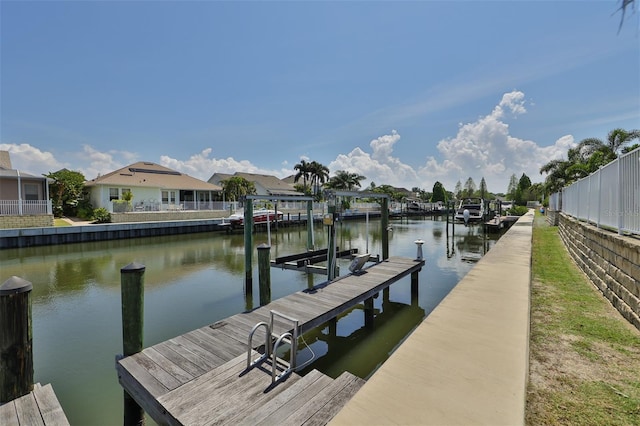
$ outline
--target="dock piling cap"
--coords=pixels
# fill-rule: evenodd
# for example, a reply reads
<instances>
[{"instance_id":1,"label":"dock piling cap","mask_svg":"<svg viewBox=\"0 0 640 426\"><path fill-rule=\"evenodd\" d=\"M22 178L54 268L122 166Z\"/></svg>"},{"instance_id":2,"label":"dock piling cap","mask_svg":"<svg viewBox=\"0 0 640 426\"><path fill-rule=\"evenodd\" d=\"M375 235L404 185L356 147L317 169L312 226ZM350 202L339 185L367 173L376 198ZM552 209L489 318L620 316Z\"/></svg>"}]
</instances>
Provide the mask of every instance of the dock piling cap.
<instances>
[{"instance_id":1,"label":"dock piling cap","mask_svg":"<svg viewBox=\"0 0 640 426\"><path fill-rule=\"evenodd\" d=\"M145 271L146 268L145 265L134 262L133 262L128 265L122 268L121 269L121 273L127 273L140 272Z\"/></svg>"},{"instance_id":2,"label":"dock piling cap","mask_svg":"<svg viewBox=\"0 0 640 426\"><path fill-rule=\"evenodd\" d=\"M0 286L0 296L4 296L13 294L17 294L26 292L31 291L33 287L32 283L22 278L16 276L12 276Z\"/></svg>"}]
</instances>

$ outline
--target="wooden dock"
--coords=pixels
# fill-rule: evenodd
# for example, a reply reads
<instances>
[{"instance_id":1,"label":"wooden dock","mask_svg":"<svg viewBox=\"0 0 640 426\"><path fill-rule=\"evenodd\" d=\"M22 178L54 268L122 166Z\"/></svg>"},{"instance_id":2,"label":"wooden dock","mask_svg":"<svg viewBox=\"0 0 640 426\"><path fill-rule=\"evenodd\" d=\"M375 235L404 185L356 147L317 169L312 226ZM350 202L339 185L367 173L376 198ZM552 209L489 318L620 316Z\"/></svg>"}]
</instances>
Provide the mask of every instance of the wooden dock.
<instances>
[{"instance_id":1,"label":"wooden dock","mask_svg":"<svg viewBox=\"0 0 640 426\"><path fill-rule=\"evenodd\" d=\"M28 394L6 403L0 406L0 424L7 426L31 425L48 425L59 426L70 425L50 384L43 386L35 383L33 391Z\"/></svg>"},{"instance_id":2,"label":"wooden dock","mask_svg":"<svg viewBox=\"0 0 640 426\"><path fill-rule=\"evenodd\" d=\"M248 336L254 325L262 321L269 322L271 309L299 320L300 334L312 330L363 302L365 306L365 324L369 315L373 318L373 297L407 275L412 276L412 289L417 293L418 273L424 264L423 260L394 257L376 264L355 275L349 275L311 289L295 293L248 312L241 313L145 349L141 352L116 361L116 368L121 385L158 424L192 425L209 424L326 424L365 382L347 372L334 380L315 370L303 377L293 373L284 381L271 387L271 371L267 364L246 371ZM262 328L258 328L253 340L255 349L264 344L266 337ZM279 334L290 330L291 326L275 321L273 333Z\"/></svg>"}]
</instances>

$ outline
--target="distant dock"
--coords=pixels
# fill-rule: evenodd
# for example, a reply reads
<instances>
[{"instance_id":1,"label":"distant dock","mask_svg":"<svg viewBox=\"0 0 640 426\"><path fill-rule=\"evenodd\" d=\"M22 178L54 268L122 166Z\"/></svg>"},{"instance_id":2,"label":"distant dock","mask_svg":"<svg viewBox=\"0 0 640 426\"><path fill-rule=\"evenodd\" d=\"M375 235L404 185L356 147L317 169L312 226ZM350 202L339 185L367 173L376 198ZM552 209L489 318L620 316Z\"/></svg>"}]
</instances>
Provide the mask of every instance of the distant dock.
<instances>
[{"instance_id":1,"label":"distant dock","mask_svg":"<svg viewBox=\"0 0 640 426\"><path fill-rule=\"evenodd\" d=\"M425 262L420 260L392 257L363 270L357 274L349 275L304 291L300 291L248 312L241 313L150 347L115 362L120 383L128 394L158 423L177 425L222 424L326 424L365 382L347 372L334 380L315 370L302 377L294 373L274 386L270 386L272 373L266 364L247 370L248 335L256 324L269 321L272 310L297 319L299 334L303 334L331 321L364 301L364 324L372 326L374 317L373 298L403 277L411 276L412 298L417 301L418 285L418 274ZM252 350L259 350L267 336L262 328L258 328L253 341ZM290 332L291 326L281 323L274 323L274 334Z\"/></svg>"},{"instance_id":2,"label":"distant dock","mask_svg":"<svg viewBox=\"0 0 640 426\"><path fill-rule=\"evenodd\" d=\"M489 232L500 232L501 230L505 230L509 228L516 222L517 222L520 216L496 216L488 221L484 223L484 224Z\"/></svg>"}]
</instances>

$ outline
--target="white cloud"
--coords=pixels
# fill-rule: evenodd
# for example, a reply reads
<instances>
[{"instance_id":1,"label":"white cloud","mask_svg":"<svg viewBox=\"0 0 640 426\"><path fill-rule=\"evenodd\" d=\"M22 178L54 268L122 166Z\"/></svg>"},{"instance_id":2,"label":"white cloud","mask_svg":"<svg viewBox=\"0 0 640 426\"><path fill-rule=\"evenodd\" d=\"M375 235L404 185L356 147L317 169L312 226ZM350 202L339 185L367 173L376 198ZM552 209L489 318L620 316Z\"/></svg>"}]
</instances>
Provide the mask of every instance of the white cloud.
<instances>
[{"instance_id":1,"label":"white cloud","mask_svg":"<svg viewBox=\"0 0 640 426\"><path fill-rule=\"evenodd\" d=\"M9 151L12 165L13 168L28 173L35 175L47 174L61 169L65 167L65 163L58 161L51 152L43 151L26 143L16 144L0 144L0 150Z\"/></svg>"},{"instance_id":2,"label":"white cloud","mask_svg":"<svg viewBox=\"0 0 640 426\"><path fill-rule=\"evenodd\" d=\"M551 160L565 156L568 149L576 144L571 134L561 137L552 145L543 147L534 142L511 135L507 121L527 113L525 94L516 90L503 94L500 101L488 115L479 117L476 121L460 125L455 136L441 140L438 144L439 158L428 156L423 166L416 170L393 155L394 146L401 140L400 134L395 130L370 142L370 151L357 147L347 154L340 154L328 167L333 171L340 169L358 173L368 177L363 186L374 180L377 184L388 184L408 188L417 186L429 191L436 181L441 181L448 190L452 190L459 179L463 184L468 177L472 177L477 185L484 176L490 192L505 192L511 175L521 176L525 172L534 182L543 180L538 171L541 166Z\"/></svg>"},{"instance_id":3,"label":"white cloud","mask_svg":"<svg viewBox=\"0 0 640 426\"><path fill-rule=\"evenodd\" d=\"M269 170L260 168L247 160L236 160L231 157L224 159L208 158L212 152L212 148L207 148L197 154L194 154L186 160L178 160L165 155L160 157L160 164L173 169L190 175L196 178L206 181L215 173L225 173L232 174L236 172L240 172L275 175L281 178L288 176L292 173L291 169L285 168L278 170Z\"/></svg>"},{"instance_id":4,"label":"white cloud","mask_svg":"<svg viewBox=\"0 0 640 426\"><path fill-rule=\"evenodd\" d=\"M433 181L440 180L447 189L453 189L457 180L463 182L471 176L478 185L483 176L491 192L505 192L511 175L519 176L523 173L527 174L534 182L538 180L540 167L552 159L562 157L573 144L573 136L564 136L550 146L542 147L532 141L521 139L510 134L509 126L506 122L507 114L515 118L527 112L524 94L518 90L504 94L500 102L489 115L481 117L474 122L460 125L457 134L438 143L438 149L443 159L439 161L433 157L428 157L424 166L419 169L419 174Z\"/></svg>"},{"instance_id":5,"label":"white cloud","mask_svg":"<svg viewBox=\"0 0 640 426\"><path fill-rule=\"evenodd\" d=\"M392 156L393 152L393 147L400 139L400 134L394 130L388 135L384 135L371 141L370 145L372 152L368 153L357 147L347 154L341 154L333 161L328 166L331 171L342 170L358 173L367 177L362 183L364 188L372 181L378 184L389 184L395 186L408 186L409 190L413 186L417 186L418 176L412 167L404 163L399 159Z\"/></svg>"},{"instance_id":6,"label":"white cloud","mask_svg":"<svg viewBox=\"0 0 640 426\"><path fill-rule=\"evenodd\" d=\"M114 171L134 162L138 161L137 154L126 151L114 151L102 152L97 150L91 146L84 144L81 155L75 155L81 167L71 169L81 171L85 176L89 180Z\"/></svg>"}]
</instances>

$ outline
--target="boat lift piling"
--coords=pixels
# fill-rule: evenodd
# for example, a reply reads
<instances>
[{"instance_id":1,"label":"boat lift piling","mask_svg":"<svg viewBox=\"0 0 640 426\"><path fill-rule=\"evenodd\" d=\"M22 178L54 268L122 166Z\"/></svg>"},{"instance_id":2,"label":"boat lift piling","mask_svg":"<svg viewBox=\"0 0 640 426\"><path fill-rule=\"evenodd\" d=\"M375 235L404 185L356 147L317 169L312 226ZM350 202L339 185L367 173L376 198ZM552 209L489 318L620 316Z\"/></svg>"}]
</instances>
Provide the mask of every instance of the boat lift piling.
<instances>
[{"instance_id":1,"label":"boat lift piling","mask_svg":"<svg viewBox=\"0 0 640 426\"><path fill-rule=\"evenodd\" d=\"M338 253L335 235L335 221L338 217L336 205L337 197L342 196L365 198L376 198L381 199L382 260L389 259L389 213L388 208L389 198L388 194L382 194L369 192L339 191L330 190L325 192L325 197L329 202L329 212L326 218L329 236L329 246L327 250L327 265L326 272L330 281L338 277L337 258L347 255L343 252ZM306 196L270 196L248 195L243 198L244 204L244 221L245 273L245 295L247 300L252 299L253 289L252 281L253 273L252 263L253 257L253 200L268 200L273 201L284 200L307 201L307 252L303 256L308 253L310 257L315 247L313 228L313 198ZM261 276L260 280L261 295L266 293L263 284L268 279ZM305 270L309 272L315 272L307 266ZM265 262L258 259L260 266ZM367 213L367 231L368 229L368 211ZM282 261L275 264L283 265ZM368 235L367 237L367 253L368 249Z\"/></svg>"},{"instance_id":2,"label":"boat lift piling","mask_svg":"<svg viewBox=\"0 0 640 426\"><path fill-rule=\"evenodd\" d=\"M244 202L244 237L245 259L245 296L250 300L253 290L252 282L253 272L252 264L253 254L253 200L257 200L280 201L284 200L307 201L307 217L308 239L308 249L311 249L313 238L313 217L311 213L313 198L306 196L275 196L247 195L242 198ZM277 208L275 211L276 220L277 222Z\"/></svg>"}]
</instances>

